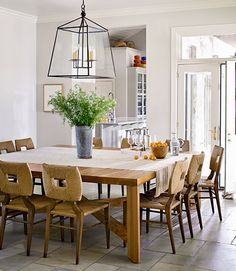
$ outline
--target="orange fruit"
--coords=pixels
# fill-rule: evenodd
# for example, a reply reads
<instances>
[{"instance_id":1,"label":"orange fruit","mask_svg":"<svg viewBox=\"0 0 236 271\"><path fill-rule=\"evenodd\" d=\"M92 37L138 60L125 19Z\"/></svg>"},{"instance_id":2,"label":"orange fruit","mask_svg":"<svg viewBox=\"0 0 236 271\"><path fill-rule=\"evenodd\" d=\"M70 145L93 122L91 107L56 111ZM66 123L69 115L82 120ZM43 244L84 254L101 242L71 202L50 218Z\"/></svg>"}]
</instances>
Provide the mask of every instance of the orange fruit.
<instances>
[{"instance_id":1,"label":"orange fruit","mask_svg":"<svg viewBox=\"0 0 236 271\"><path fill-rule=\"evenodd\" d=\"M144 157L145 161L146 160L148 159L148 155L145 154Z\"/></svg>"},{"instance_id":2,"label":"orange fruit","mask_svg":"<svg viewBox=\"0 0 236 271\"><path fill-rule=\"evenodd\" d=\"M139 156L138 155L134 155L134 159L137 160L139 159Z\"/></svg>"}]
</instances>

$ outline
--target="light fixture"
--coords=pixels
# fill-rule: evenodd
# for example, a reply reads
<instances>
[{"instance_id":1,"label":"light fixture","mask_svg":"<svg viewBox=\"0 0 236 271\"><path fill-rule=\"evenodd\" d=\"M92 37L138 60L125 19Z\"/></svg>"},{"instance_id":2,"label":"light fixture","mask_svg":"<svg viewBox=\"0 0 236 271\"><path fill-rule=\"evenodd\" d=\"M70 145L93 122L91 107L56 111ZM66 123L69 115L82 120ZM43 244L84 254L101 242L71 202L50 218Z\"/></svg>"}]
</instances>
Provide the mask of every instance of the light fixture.
<instances>
[{"instance_id":1,"label":"light fixture","mask_svg":"<svg viewBox=\"0 0 236 271\"><path fill-rule=\"evenodd\" d=\"M49 66L48 77L62 77L76 79L96 79L115 78L115 71L112 51L110 45L109 33L107 29L91 20L86 17L84 0L83 1L81 7L81 17L77 18L58 27L56 33Z\"/></svg>"}]
</instances>

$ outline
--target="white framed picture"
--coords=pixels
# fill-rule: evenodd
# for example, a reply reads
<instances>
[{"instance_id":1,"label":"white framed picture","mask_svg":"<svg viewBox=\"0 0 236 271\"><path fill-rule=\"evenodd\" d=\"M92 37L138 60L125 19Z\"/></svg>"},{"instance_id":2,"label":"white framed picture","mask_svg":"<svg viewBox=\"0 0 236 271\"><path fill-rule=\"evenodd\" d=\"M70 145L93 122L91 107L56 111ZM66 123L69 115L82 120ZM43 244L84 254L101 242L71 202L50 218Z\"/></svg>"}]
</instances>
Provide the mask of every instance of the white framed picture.
<instances>
[{"instance_id":1,"label":"white framed picture","mask_svg":"<svg viewBox=\"0 0 236 271\"><path fill-rule=\"evenodd\" d=\"M64 85L62 84L44 84L43 87L43 111L47 112L51 112L52 110L52 106L48 104L49 101L54 94L59 91L60 92L63 94L64 92Z\"/></svg>"}]
</instances>

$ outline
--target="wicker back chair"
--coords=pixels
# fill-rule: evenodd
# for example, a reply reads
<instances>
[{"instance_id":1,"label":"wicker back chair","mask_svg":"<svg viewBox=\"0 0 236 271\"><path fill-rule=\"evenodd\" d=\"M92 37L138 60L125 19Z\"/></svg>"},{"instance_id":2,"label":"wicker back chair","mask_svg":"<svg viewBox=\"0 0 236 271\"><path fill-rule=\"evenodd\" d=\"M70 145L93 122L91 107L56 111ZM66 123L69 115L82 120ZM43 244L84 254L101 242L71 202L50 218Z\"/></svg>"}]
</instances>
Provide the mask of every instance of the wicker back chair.
<instances>
[{"instance_id":1,"label":"wicker back chair","mask_svg":"<svg viewBox=\"0 0 236 271\"><path fill-rule=\"evenodd\" d=\"M188 162L186 158L184 161L176 161L170 178L169 183L168 193L163 193L158 197L154 197L156 191L151 190L144 194L141 194L141 218L142 216L142 209L145 208L146 210L146 232L150 231L149 230L150 209L156 209L163 213L165 211L166 218L168 226L169 234L171 242L172 250L175 255L175 251L176 253L173 234L172 217L171 211L174 209L177 209L179 222L183 242L185 242L185 238L184 234L182 216L181 202L180 193L183 188L188 168Z\"/></svg>"},{"instance_id":2,"label":"wicker back chair","mask_svg":"<svg viewBox=\"0 0 236 271\"><path fill-rule=\"evenodd\" d=\"M32 236L32 228L34 223L34 219L35 213L41 213L46 212L46 208L53 202L44 196L32 195L33 185L31 173L29 168L26 163L18 163L6 162L0 161L0 189L5 195L5 199L3 203L2 216L1 226L0 233L0 249L2 249L4 234L5 230L6 220L12 220L12 218L19 215L23 213L24 220L21 222L28 226L25 229L25 233L27 233L27 256L29 256L30 252ZM16 181L14 182L10 181L8 177L9 175L14 177ZM14 214L11 212L14 211Z\"/></svg>"},{"instance_id":3,"label":"wicker back chair","mask_svg":"<svg viewBox=\"0 0 236 271\"><path fill-rule=\"evenodd\" d=\"M122 150L124 148L130 148L130 144L128 142L128 138L123 138L121 142L121 146Z\"/></svg>"},{"instance_id":4,"label":"wicker back chair","mask_svg":"<svg viewBox=\"0 0 236 271\"><path fill-rule=\"evenodd\" d=\"M15 149L15 147L13 141L2 141L4 142L0 142L0 154L3 152L9 153L17 151Z\"/></svg>"},{"instance_id":5,"label":"wicker back chair","mask_svg":"<svg viewBox=\"0 0 236 271\"><path fill-rule=\"evenodd\" d=\"M25 148L27 150L33 149L35 148L33 142L31 138L25 138L23 139L16 139L15 141L16 151L20 151Z\"/></svg>"},{"instance_id":6,"label":"wicker back chair","mask_svg":"<svg viewBox=\"0 0 236 271\"><path fill-rule=\"evenodd\" d=\"M193 231L191 217L191 205L193 202L196 206L200 228L202 229L203 228L200 209L199 194L198 184L201 178L202 169L205 155L203 151L202 153L197 155L193 155L191 159L187 175L186 176L184 189L182 190L183 198L185 205L189 227L190 233L191 238L193 238Z\"/></svg>"},{"instance_id":7,"label":"wicker back chair","mask_svg":"<svg viewBox=\"0 0 236 271\"><path fill-rule=\"evenodd\" d=\"M51 220L60 216L59 225L56 226L61 228L61 238L64 239L64 229L67 228L64 223L64 218L70 218L70 231L75 230L77 235L76 252L76 264L79 264L79 259L82 237L84 217L102 210L104 210L106 233L107 249L110 245L110 232L109 225L110 221L109 214L109 203L96 201L85 200L81 201L82 193L82 182L78 167L50 165L43 164L43 180L45 188L45 192L48 197L55 200L54 206L50 209L48 209L45 236L44 257L47 257L49 236L50 236L50 228L56 224ZM76 221L76 227L74 227L74 218Z\"/></svg>"},{"instance_id":8,"label":"wicker back chair","mask_svg":"<svg viewBox=\"0 0 236 271\"><path fill-rule=\"evenodd\" d=\"M185 140L180 138L178 138L179 142L180 142L181 152L186 152L190 151L190 142L189 140ZM170 145L171 140L169 139L168 138L165 142L168 144L169 148L169 150L171 150Z\"/></svg>"},{"instance_id":9,"label":"wicker back chair","mask_svg":"<svg viewBox=\"0 0 236 271\"><path fill-rule=\"evenodd\" d=\"M222 216L220 203L219 192L219 177L221 166L224 150L224 148L219 146L215 145L212 152L211 156L209 170L210 168L210 173L208 177L204 179L200 180L199 187L201 187L203 193L205 192L209 193L209 196L205 197L205 196L200 197L203 199L206 198L210 198L211 205L213 214L214 212L214 203L213 199L217 199L216 200L218 211L220 221L222 221Z\"/></svg>"},{"instance_id":10,"label":"wicker back chair","mask_svg":"<svg viewBox=\"0 0 236 271\"><path fill-rule=\"evenodd\" d=\"M103 148L103 143L102 138L98 137L93 137L93 144L95 149L99 149Z\"/></svg>"}]
</instances>

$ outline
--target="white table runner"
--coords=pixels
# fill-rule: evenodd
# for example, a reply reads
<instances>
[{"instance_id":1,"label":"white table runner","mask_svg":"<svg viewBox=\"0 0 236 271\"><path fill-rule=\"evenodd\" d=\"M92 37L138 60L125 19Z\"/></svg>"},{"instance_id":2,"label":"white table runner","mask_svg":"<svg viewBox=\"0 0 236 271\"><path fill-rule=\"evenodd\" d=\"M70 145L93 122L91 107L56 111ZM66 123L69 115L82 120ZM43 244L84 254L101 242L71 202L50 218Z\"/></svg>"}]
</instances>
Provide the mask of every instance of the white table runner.
<instances>
[{"instance_id":1,"label":"white table runner","mask_svg":"<svg viewBox=\"0 0 236 271\"><path fill-rule=\"evenodd\" d=\"M139 170L156 171L156 179L157 183L156 190L156 196L160 195L160 193L165 191L168 187L169 180L173 168L174 162L178 160L183 160L186 156L189 160L192 155L187 153L176 156L171 156L169 153L165 159L159 159L154 161L150 160L145 160L141 158L135 161L133 157L135 153L129 150L125 151L94 149L93 152L93 159L77 159L76 148L49 147L40 148L26 151L4 154L0 155L0 160L6 161L19 162L36 163L40 164L44 163L62 165L68 165L86 167L108 168L121 169Z\"/></svg>"}]
</instances>

